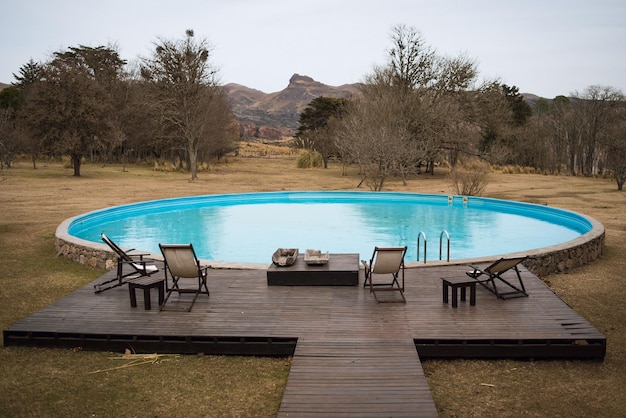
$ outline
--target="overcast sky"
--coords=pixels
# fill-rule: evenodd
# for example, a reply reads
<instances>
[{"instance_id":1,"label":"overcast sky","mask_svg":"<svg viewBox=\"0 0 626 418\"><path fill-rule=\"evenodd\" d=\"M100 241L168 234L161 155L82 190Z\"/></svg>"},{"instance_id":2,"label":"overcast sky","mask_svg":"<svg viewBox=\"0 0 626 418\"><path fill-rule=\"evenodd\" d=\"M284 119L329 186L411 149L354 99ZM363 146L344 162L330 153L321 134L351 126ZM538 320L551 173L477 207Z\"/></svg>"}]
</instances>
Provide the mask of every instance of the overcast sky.
<instances>
[{"instance_id":1,"label":"overcast sky","mask_svg":"<svg viewBox=\"0 0 626 418\"><path fill-rule=\"evenodd\" d=\"M15 81L13 75L30 59L41 62L47 60L53 52L79 45L116 45L123 59L134 61L140 56L150 56L157 38L182 39L187 28L193 29L197 37L206 39L214 46L212 63L219 68L220 83L237 83L269 93L285 89L292 74L307 75L322 83L334 86L362 81L374 66L386 64L386 51L392 46L390 35L393 25L404 24L420 31L424 39L442 55L456 56L462 53L476 61L481 79L497 78L505 84L517 86L519 90L549 98L582 90L591 85L612 86L626 92L626 1L622 0L457 0L173 0L99 0L0 0L0 82L9 83Z\"/></svg>"}]
</instances>

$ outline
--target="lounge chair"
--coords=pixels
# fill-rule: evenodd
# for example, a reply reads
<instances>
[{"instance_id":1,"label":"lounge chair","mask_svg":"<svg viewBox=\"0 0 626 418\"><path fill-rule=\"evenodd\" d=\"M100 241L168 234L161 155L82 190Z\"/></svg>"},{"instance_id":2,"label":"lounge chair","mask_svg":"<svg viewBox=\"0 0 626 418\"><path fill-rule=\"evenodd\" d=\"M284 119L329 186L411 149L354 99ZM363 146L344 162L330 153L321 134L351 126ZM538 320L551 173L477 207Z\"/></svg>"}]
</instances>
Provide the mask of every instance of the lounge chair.
<instances>
[{"instance_id":1,"label":"lounge chair","mask_svg":"<svg viewBox=\"0 0 626 418\"><path fill-rule=\"evenodd\" d=\"M166 296L161 308L163 310L170 297L173 292L184 293L191 293L194 295L189 305L182 309L190 312L199 294L205 294L209 297L209 290L207 286L207 274L208 270L211 266L205 265L201 265L194 251L192 244L159 244L165 263L166 286L167 284L168 270L172 278L172 286L168 288ZM190 287L181 287L181 281L184 279L194 279L194 285Z\"/></svg>"},{"instance_id":2,"label":"lounge chair","mask_svg":"<svg viewBox=\"0 0 626 418\"><path fill-rule=\"evenodd\" d=\"M487 267L482 269L474 266L469 266L474 270L467 272L467 275L477 280L479 284L495 294L498 298L505 299L528 296L519 270L517 266L529 257L502 258ZM511 277L506 278L502 275L511 270L515 273L517 280L516 284L511 283ZM507 286L508 290L503 293L498 287L498 282ZM511 273L510 275L514 279L516 278Z\"/></svg>"},{"instance_id":3,"label":"lounge chair","mask_svg":"<svg viewBox=\"0 0 626 418\"><path fill-rule=\"evenodd\" d=\"M404 277L404 257L408 247L403 247L375 247L369 264L364 260L362 260L365 271L365 276L364 287L369 284L370 292L373 293L377 302L398 302L407 303L403 294L405 282ZM376 294L379 292L398 292L401 299L382 299ZM389 280L383 280L379 277L385 277ZM401 283L398 279L401 273Z\"/></svg>"},{"instance_id":4,"label":"lounge chair","mask_svg":"<svg viewBox=\"0 0 626 418\"><path fill-rule=\"evenodd\" d=\"M95 293L99 293L112 288L120 286L133 279L149 276L159 271L158 267L151 261L143 258L149 254L141 253L133 253L134 249L124 250L112 241L106 234L102 233L101 238L111 249L117 256L117 270L116 277L102 282L98 284L94 285Z\"/></svg>"}]
</instances>

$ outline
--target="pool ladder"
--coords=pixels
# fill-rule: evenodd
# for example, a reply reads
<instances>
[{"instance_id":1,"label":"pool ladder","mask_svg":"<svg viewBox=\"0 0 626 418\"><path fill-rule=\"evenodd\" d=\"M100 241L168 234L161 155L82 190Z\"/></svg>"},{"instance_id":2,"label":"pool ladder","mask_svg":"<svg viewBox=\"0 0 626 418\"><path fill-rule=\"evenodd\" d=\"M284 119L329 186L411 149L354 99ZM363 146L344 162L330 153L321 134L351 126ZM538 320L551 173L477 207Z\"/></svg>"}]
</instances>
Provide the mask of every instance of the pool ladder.
<instances>
[{"instance_id":1,"label":"pool ladder","mask_svg":"<svg viewBox=\"0 0 626 418\"><path fill-rule=\"evenodd\" d=\"M450 237L449 233L445 230L443 230L440 235L439 244L439 260L442 260L443 250L443 239L444 235L446 236L447 246L447 262L451 261L450 260ZM417 239L417 261L419 261L420 247L420 243L422 236L424 243L424 251L423 262L426 263L427 255L427 240L425 232L421 231L420 232Z\"/></svg>"}]
</instances>

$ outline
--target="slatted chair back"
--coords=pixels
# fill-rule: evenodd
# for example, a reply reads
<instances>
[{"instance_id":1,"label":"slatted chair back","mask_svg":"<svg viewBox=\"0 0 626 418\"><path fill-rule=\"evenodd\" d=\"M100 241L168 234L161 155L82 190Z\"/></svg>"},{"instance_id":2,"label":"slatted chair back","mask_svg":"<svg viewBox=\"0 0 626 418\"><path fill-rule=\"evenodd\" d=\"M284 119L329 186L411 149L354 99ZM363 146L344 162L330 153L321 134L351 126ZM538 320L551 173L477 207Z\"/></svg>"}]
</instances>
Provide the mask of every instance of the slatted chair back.
<instances>
[{"instance_id":1,"label":"slatted chair back","mask_svg":"<svg viewBox=\"0 0 626 418\"><path fill-rule=\"evenodd\" d=\"M161 307L163 311L172 293L177 292L179 295L183 293L192 293L193 297L187 306L182 306L182 310L191 311L199 294L205 294L209 297L210 293L207 284L207 272L210 266L201 266L193 248L193 244L158 244L163 255L166 266L165 272L166 278L166 287L168 282L167 275L168 270L171 274L172 278L172 285L168 290L165 298ZM183 279L195 279L196 286L182 287L179 283Z\"/></svg>"},{"instance_id":2,"label":"slatted chair back","mask_svg":"<svg viewBox=\"0 0 626 418\"><path fill-rule=\"evenodd\" d=\"M135 249L124 250L115 243L104 233L101 234L102 241L117 255L117 273L115 278L108 279L100 283L94 285L95 292L99 293L109 289L123 285L126 282L141 277L149 276L160 271L158 267L151 261L143 257L147 257L151 254L145 253L134 253ZM127 271L130 267L131 271Z\"/></svg>"},{"instance_id":3,"label":"slatted chair back","mask_svg":"<svg viewBox=\"0 0 626 418\"><path fill-rule=\"evenodd\" d=\"M123 250L109 238L106 234L102 233L101 236L102 241L104 241L116 254L119 258L126 262L134 262L134 260Z\"/></svg>"},{"instance_id":4,"label":"slatted chair back","mask_svg":"<svg viewBox=\"0 0 626 418\"><path fill-rule=\"evenodd\" d=\"M475 266L470 266L474 269L466 274L477 280L479 284L496 295L498 298L505 299L520 297L528 297L522 277L517 266L529 257L525 256L523 257L501 258L482 270ZM498 288L498 283L505 285L508 290L504 292ZM503 277L510 269L512 271L507 278ZM488 277L485 279L481 278L484 274ZM512 283L512 280L517 280L517 283Z\"/></svg>"},{"instance_id":5,"label":"slatted chair back","mask_svg":"<svg viewBox=\"0 0 626 418\"><path fill-rule=\"evenodd\" d=\"M197 278L199 274L200 265L193 248L192 244L160 244L161 250L170 273L174 276L184 278Z\"/></svg>"},{"instance_id":6,"label":"slatted chair back","mask_svg":"<svg viewBox=\"0 0 626 418\"><path fill-rule=\"evenodd\" d=\"M488 267L483 270L490 274L498 275L516 266L528 257L517 257L515 258L503 258L495 262Z\"/></svg>"},{"instance_id":7,"label":"slatted chair back","mask_svg":"<svg viewBox=\"0 0 626 418\"><path fill-rule=\"evenodd\" d=\"M375 247L372 269L372 273L379 274L397 273L400 269L402 267L407 247Z\"/></svg>"},{"instance_id":8,"label":"slatted chair back","mask_svg":"<svg viewBox=\"0 0 626 418\"><path fill-rule=\"evenodd\" d=\"M403 247L375 247L369 264L364 260L362 260L365 272L365 276L364 287L369 284L370 292L373 293L377 302L406 302L404 295L404 257L408 247ZM378 297L377 292L398 292L400 299L383 300ZM376 275L380 278L374 283L373 275Z\"/></svg>"}]
</instances>

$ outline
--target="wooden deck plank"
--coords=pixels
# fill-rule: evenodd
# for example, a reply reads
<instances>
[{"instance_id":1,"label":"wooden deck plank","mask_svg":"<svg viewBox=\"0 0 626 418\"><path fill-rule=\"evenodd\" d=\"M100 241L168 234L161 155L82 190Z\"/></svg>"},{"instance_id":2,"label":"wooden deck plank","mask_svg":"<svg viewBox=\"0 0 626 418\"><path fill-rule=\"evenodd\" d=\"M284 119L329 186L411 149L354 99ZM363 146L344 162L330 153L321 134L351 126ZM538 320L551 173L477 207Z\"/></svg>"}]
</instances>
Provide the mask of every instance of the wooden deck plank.
<instances>
[{"instance_id":1,"label":"wooden deck plank","mask_svg":"<svg viewBox=\"0 0 626 418\"><path fill-rule=\"evenodd\" d=\"M143 310L143 292L137 293L138 307L131 308L127 285L95 294L91 283L4 330L5 345L36 345L91 344L95 347L114 347L132 345L134 349L192 352L229 353L294 354L293 362L281 409L280 416L384 416L437 416L422 370L418 354L480 357L483 352L490 357L510 357L522 353L550 357L587 355L603 358L607 339L587 321L575 312L542 282L524 268L521 273L530 296L502 301L478 285L476 306L460 301L457 309L443 303L441 277L462 277L468 266L448 266L408 269L406 273L406 304L377 304L367 288L362 288L363 276L360 271L359 286L268 286L265 270L211 270L209 276L210 297L200 295L191 312L157 311L155 291L152 310Z\"/></svg>"}]
</instances>

